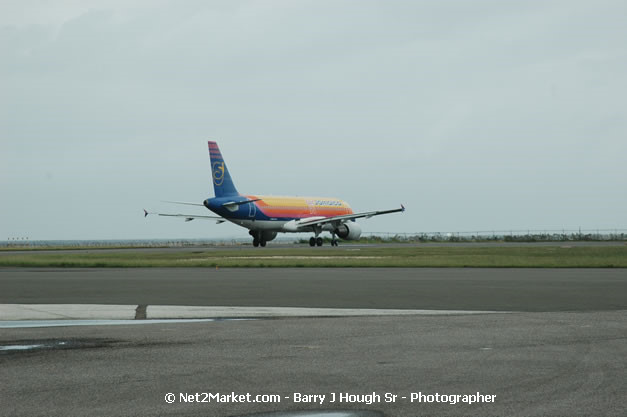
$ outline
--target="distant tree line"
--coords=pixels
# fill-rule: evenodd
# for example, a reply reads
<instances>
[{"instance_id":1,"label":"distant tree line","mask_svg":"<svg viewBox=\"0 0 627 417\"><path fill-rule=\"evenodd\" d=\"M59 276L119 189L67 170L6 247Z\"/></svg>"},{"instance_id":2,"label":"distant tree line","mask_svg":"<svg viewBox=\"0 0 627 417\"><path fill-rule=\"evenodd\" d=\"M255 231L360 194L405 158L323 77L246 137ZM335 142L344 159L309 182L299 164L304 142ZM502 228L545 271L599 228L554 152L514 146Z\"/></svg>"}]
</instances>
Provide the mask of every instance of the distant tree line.
<instances>
[{"instance_id":1,"label":"distant tree line","mask_svg":"<svg viewBox=\"0 0 627 417\"><path fill-rule=\"evenodd\" d=\"M526 233L514 232L497 232L487 233L457 232L441 233L437 232L431 233L417 233L413 234L401 233L394 234L385 232L376 232L365 234L360 241L369 242L452 242L553 242L576 241L627 241L627 231L618 230L610 232L588 232L584 233L579 231L573 232L530 232Z\"/></svg>"}]
</instances>

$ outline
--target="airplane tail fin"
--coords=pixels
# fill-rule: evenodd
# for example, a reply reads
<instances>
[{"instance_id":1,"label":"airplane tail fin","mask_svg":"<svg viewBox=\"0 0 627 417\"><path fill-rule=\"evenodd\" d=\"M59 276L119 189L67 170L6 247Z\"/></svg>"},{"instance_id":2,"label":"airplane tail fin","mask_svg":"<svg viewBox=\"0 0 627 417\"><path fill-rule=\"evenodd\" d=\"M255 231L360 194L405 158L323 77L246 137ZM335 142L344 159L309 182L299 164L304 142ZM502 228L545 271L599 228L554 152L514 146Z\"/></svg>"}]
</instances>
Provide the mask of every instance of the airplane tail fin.
<instances>
[{"instance_id":1,"label":"airplane tail fin","mask_svg":"<svg viewBox=\"0 0 627 417\"><path fill-rule=\"evenodd\" d=\"M216 142L210 140L208 143L212 172L212 179L214 188L215 196L220 197L237 196L239 194L234 185L223 158Z\"/></svg>"}]
</instances>

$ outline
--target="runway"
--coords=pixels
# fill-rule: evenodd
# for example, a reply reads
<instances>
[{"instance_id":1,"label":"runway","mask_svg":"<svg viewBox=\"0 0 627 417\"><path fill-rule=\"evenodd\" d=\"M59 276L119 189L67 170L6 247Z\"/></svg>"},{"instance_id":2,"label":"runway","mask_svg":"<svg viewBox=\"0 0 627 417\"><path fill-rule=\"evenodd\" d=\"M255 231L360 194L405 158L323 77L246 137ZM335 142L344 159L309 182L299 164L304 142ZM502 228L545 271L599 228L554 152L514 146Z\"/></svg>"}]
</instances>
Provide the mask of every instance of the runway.
<instances>
[{"instance_id":1,"label":"runway","mask_svg":"<svg viewBox=\"0 0 627 417\"><path fill-rule=\"evenodd\" d=\"M234 306L341 308L420 309L524 311L572 311L627 310L627 269L544 269L422 268L255 268L229 269L193 268L70 269L0 268L0 304L110 304L135 305Z\"/></svg>"},{"instance_id":2,"label":"runway","mask_svg":"<svg viewBox=\"0 0 627 417\"><path fill-rule=\"evenodd\" d=\"M0 346L14 346L13 350L0 350L2 375L0 415L22 416L41 415L142 415L235 416L268 411L365 409L379 411L386 416L500 416L627 415L624 394L627 390L627 269L348 269L34 269L0 268L0 303L130 305L144 306L149 313L152 306L212 306L258 308L266 307L388 309L460 310L459 314L340 317L266 317L243 321L165 322L135 325L0 329ZM188 402L181 399L197 393L226 394L277 395L280 402ZM495 395L495 402L468 404L460 403L410 402L411 394ZM355 399L378 393L379 402L329 401L333 393ZM323 403L295 401L295 394L326 395ZM385 402L385 393L398 395L395 402ZM165 402L168 394L175 394L174 403Z\"/></svg>"}]
</instances>

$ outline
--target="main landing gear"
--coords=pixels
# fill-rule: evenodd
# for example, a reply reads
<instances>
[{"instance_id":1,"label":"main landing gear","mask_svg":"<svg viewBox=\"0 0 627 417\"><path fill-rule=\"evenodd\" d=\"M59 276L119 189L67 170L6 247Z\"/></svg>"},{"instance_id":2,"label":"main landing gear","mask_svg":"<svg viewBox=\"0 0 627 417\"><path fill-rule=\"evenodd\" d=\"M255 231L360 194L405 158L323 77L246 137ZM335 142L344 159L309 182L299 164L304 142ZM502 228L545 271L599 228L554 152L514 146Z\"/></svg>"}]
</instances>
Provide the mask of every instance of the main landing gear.
<instances>
[{"instance_id":1,"label":"main landing gear","mask_svg":"<svg viewBox=\"0 0 627 417\"><path fill-rule=\"evenodd\" d=\"M322 233L322 227L318 225L313 227L312 230L315 236L310 238L309 243L311 247L317 246L319 247L323 245L323 241L321 237L318 236ZM338 246L338 241L336 238L336 234L337 230L333 230L331 233L332 237L331 242L331 246Z\"/></svg>"},{"instance_id":2,"label":"main landing gear","mask_svg":"<svg viewBox=\"0 0 627 417\"><path fill-rule=\"evenodd\" d=\"M251 230L249 233L253 238L253 246L256 247L265 247L267 242L264 238L263 233L257 232L255 232Z\"/></svg>"},{"instance_id":3,"label":"main landing gear","mask_svg":"<svg viewBox=\"0 0 627 417\"><path fill-rule=\"evenodd\" d=\"M309 245L312 247L317 246L321 246L323 245L323 241L321 237L311 237L309 241ZM338 240L333 236L332 240L331 241L331 246L338 246Z\"/></svg>"},{"instance_id":4,"label":"main landing gear","mask_svg":"<svg viewBox=\"0 0 627 417\"><path fill-rule=\"evenodd\" d=\"M310 246L312 247L317 246L321 246L323 245L323 241L321 237L316 237L318 238L312 237L311 237L309 241Z\"/></svg>"}]
</instances>

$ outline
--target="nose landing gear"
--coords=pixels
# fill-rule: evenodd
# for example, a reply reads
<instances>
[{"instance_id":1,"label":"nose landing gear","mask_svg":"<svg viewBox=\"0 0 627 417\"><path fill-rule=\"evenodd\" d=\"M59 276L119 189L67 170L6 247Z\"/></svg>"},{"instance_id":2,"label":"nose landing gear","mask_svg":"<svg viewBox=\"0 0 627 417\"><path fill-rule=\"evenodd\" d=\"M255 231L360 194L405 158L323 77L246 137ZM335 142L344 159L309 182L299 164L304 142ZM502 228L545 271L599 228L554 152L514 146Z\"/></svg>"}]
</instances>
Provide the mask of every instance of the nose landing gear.
<instances>
[{"instance_id":1,"label":"nose landing gear","mask_svg":"<svg viewBox=\"0 0 627 417\"><path fill-rule=\"evenodd\" d=\"M335 237L336 235L336 231L333 231L332 234L331 246L338 246L338 241Z\"/></svg>"}]
</instances>

